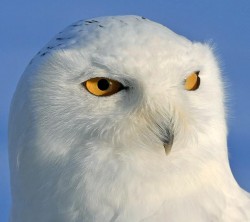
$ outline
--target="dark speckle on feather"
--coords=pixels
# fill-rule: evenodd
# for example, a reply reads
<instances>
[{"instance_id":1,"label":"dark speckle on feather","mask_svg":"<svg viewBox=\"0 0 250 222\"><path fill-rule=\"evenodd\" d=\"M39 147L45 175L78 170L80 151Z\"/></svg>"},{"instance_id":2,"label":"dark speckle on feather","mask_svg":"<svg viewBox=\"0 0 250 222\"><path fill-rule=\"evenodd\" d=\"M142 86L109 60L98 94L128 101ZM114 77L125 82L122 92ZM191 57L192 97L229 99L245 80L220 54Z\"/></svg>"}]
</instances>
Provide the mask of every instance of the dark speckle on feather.
<instances>
[{"instance_id":1,"label":"dark speckle on feather","mask_svg":"<svg viewBox=\"0 0 250 222\"><path fill-rule=\"evenodd\" d=\"M121 23L127 25L127 23L122 20L120 20Z\"/></svg>"}]
</instances>

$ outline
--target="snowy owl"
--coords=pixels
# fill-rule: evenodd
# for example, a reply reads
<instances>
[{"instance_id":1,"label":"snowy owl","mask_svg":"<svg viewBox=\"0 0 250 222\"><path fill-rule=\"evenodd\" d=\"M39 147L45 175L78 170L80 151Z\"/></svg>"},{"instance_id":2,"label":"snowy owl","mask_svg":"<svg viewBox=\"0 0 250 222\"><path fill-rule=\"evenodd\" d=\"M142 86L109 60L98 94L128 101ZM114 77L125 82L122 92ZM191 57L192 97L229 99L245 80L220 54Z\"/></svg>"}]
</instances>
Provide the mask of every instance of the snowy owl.
<instances>
[{"instance_id":1,"label":"snowy owl","mask_svg":"<svg viewBox=\"0 0 250 222\"><path fill-rule=\"evenodd\" d=\"M12 192L13 200L11 215L11 222L142 222L250 222L250 196L239 187L230 170L227 149L227 131L224 101L223 83L217 61L209 45L190 41L161 25L142 17L134 16L115 16L78 21L58 34L36 55L28 66L19 83L12 102L9 124L9 148Z\"/></svg>"}]
</instances>

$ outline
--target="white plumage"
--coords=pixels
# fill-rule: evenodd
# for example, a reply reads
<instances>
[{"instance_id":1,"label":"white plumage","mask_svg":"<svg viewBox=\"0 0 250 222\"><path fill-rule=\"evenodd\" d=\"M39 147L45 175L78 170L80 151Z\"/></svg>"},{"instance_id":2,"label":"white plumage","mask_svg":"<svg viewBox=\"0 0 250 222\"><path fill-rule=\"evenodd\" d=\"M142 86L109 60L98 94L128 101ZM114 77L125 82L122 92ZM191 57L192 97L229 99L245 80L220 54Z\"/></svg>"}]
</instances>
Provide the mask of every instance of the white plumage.
<instances>
[{"instance_id":1,"label":"white plumage","mask_svg":"<svg viewBox=\"0 0 250 222\"><path fill-rule=\"evenodd\" d=\"M209 45L192 42L161 25L144 18L135 16L118 16L116 17L105 17L76 22L57 35L36 55L27 68L20 81L14 96L10 113L9 132L9 147L13 203L11 215L11 222L97 222L101 221L130 222L144 221L155 222L212 222L250 222L250 199L248 194L239 187L230 170L227 151L227 132L222 77L215 57ZM117 92L107 96L97 96L89 92L86 83L96 77L104 78L104 89L108 79L122 87ZM184 89L190 74L195 72L200 77L199 87L195 90ZM165 154L164 146L168 148L169 154Z\"/></svg>"}]
</instances>

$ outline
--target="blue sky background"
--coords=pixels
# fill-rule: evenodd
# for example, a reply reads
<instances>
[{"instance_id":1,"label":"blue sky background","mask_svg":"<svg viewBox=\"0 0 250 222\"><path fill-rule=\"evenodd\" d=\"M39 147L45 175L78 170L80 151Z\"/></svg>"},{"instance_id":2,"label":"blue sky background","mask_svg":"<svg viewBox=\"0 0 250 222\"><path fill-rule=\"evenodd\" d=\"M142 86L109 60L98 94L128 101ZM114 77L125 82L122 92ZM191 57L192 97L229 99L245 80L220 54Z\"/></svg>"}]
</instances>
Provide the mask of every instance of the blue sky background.
<instances>
[{"instance_id":1,"label":"blue sky background","mask_svg":"<svg viewBox=\"0 0 250 222\"><path fill-rule=\"evenodd\" d=\"M111 0L107 1L101 0L73 0L69 1L49 0L38 1L26 0L21 1L7 0L1 0L0 5L0 222L8 221L8 214L10 206L10 192L7 150L7 122L10 102L19 78L32 57L38 52L40 48L62 29L76 20L108 15L114 15L137 14L163 24L179 34L183 35L194 41L213 41L216 47L216 51L221 61L221 65L228 87L227 91L229 96L228 106L229 110L229 136L228 140L231 166L236 179L243 188L250 192L250 98L250 0L191 0L187 1L181 0L126 0Z\"/></svg>"}]
</instances>

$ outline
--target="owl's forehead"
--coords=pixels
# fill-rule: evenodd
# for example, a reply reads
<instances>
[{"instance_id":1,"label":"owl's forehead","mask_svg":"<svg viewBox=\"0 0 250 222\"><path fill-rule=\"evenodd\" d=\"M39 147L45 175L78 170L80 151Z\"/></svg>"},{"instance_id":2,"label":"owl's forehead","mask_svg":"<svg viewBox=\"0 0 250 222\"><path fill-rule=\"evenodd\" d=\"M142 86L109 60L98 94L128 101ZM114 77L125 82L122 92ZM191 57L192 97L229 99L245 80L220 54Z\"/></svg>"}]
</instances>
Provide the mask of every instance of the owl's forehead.
<instances>
[{"instance_id":1,"label":"owl's forehead","mask_svg":"<svg viewBox=\"0 0 250 222\"><path fill-rule=\"evenodd\" d=\"M185 38L173 32L167 28L157 23L151 21L143 17L135 16L116 16L112 17L103 17L86 20L81 20L72 24L54 37L37 55L43 56L56 49L70 50L75 49L84 53L89 53L93 54L97 53L101 56L108 56L112 55L128 57L128 55L135 57L140 57L152 55L155 57L158 55L167 55L180 54L190 47L191 42Z\"/></svg>"},{"instance_id":2,"label":"owl's forehead","mask_svg":"<svg viewBox=\"0 0 250 222\"><path fill-rule=\"evenodd\" d=\"M38 53L37 57L46 57L47 54L60 53L59 57L48 57L48 59L63 61L63 64L70 66L70 71L75 70L75 73L87 73L85 64L90 63L95 65L86 66L96 69L89 72L101 75L106 73L125 74L130 76L136 73L138 77L166 75L168 73L187 73L194 70L200 70L196 66L196 59L192 56L198 53L193 53L193 43L187 39L173 32L164 26L149 20L143 17L133 16L116 16L114 17L104 17L87 20L81 20L68 27L57 35ZM95 68L100 68L101 72Z\"/></svg>"}]
</instances>

